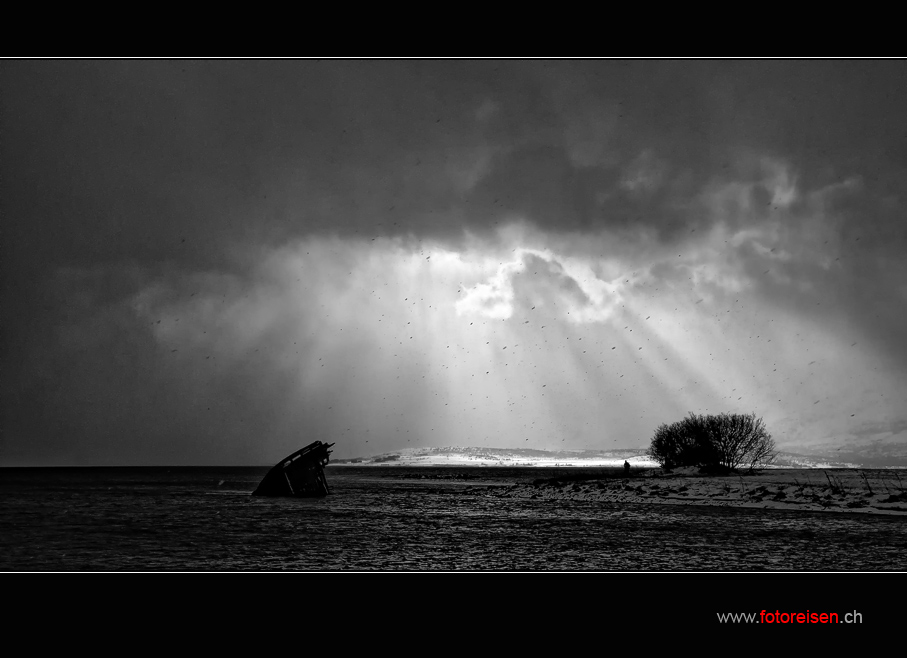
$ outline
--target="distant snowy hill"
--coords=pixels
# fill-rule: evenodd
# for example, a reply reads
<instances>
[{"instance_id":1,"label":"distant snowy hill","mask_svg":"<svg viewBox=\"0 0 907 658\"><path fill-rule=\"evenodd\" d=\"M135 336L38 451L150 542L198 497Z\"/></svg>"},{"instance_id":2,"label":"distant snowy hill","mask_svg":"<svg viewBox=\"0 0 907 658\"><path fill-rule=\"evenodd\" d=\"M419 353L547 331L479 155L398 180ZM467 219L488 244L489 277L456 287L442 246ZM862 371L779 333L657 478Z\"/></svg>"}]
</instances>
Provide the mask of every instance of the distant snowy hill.
<instances>
[{"instance_id":1,"label":"distant snowy hill","mask_svg":"<svg viewBox=\"0 0 907 658\"><path fill-rule=\"evenodd\" d=\"M368 465L433 466L448 465L504 466L622 466L625 460L636 467L657 466L641 449L583 450L550 451L526 449L470 447L442 447L438 448L415 448L361 458L332 460L331 464ZM890 453L890 445L881 455L870 446L839 448L825 448L818 446L802 453L779 452L773 466L780 468L907 468L907 450L904 455Z\"/></svg>"},{"instance_id":2,"label":"distant snowy hill","mask_svg":"<svg viewBox=\"0 0 907 658\"><path fill-rule=\"evenodd\" d=\"M653 466L657 465L646 457L643 450L635 449L596 451L591 450L563 451L549 451L525 449L464 447L443 447L408 449L374 456L355 459L331 460L335 464L351 464L446 465L527 466L621 466L625 460L636 466Z\"/></svg>"}]
</instances>

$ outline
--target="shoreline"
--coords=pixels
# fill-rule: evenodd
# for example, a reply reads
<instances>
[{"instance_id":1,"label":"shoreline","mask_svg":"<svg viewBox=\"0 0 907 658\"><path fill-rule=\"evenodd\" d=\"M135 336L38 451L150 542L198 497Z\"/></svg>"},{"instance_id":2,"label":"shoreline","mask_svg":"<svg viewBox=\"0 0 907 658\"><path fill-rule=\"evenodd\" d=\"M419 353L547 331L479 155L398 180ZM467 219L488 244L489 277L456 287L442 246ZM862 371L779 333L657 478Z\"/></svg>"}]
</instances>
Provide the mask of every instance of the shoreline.
<instances>
[{"instance_id":1,"label":"shoreline","mask_svg":"<svg viewBox=\"0 0 907 658\"><path fill-rule=\"evenodd\" d=\"M705 475L689 473L665 473L655 470L646 474L628 477L573 479L562 477L536 481L530 484L514 484L492 495L500 497L552 500L569 500L741 508L881 515L907 518L907 481L884 470L876 471L845 469L829 473L824 469L763 470L751 474Z\"/></svg>"},{"instance_id":2,"label":"shoreline","mask_svg":"<svg viewBox=\"0 0 907 658\"><path fill-rule=\"evenodd\" d=\"M703 474L693 467L669 471L630 460L631 470L628 476L623 473L623 460L577 460L573 461L537 460L527 463L506 461L491 463L460 459L428 461L392 460L379 462L330 464L339 468L356 467L383 472L387 478L398 468L403 478L426 480L472 480L471 485L481 485L477 480L495 479L495 471L502 471L501 482L488 486L486 495L494 497L559 501L592 501L612 503L653 504L840 513L907 518L907 475L897 468L801 468L777 467L748 472L721 474ZM532 481L504 476L504 472L512 468L538 471L539 477ZM465 477L433 473L432 468L441 471L467 469L483 475Z\"/></svg>"}]
</instances>

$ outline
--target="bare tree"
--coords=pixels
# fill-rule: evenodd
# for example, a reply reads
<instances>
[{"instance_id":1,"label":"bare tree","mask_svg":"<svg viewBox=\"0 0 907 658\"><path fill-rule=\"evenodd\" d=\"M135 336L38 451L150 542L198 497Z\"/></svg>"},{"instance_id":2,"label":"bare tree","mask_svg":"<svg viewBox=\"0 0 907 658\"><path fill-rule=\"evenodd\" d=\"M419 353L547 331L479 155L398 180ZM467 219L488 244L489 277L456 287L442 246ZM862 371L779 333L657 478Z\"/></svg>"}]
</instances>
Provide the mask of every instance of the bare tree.
<instances>
[{"instance_id":1,"label":"bare tree","mask_svg":"<svg viewBox=\"0 0 907 658\"><path fill-rule=\"evenodd\" d=\"M757 419L754 413L748 415L723 413L719 415L701 418L701 422L707 426L711 444L717 455L719 465L735 470L745 464L751 470L757 466L770 463L774 458L775 445L761 418Z\"/></svg>"},{"instance_id":2,"label":"bare tree","mask_svg":"<svg viewBox=\"0 0 907 658\"><path fill-rule=\"evenodd\" d=\"M696 415L691 412L688 417L677 423L659 426L651 443L648 454L666 468L677 466L699 466L716 467L734 470L746 465L751 470L757 466L770 464L775 456L775 443L766 430L764 422L753 414L747 415L723 413L719 415Z\"/></svg>"}]
</instances>

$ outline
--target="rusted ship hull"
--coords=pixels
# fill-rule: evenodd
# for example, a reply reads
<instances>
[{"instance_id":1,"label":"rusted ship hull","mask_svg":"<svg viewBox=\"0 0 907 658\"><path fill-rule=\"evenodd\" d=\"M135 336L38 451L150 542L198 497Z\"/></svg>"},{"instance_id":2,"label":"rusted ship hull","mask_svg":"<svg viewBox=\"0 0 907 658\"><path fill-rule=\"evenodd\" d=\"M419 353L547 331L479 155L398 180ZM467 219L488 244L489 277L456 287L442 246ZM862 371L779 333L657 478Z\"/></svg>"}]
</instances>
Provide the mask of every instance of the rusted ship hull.
<instances>
[{"instance_id":1,"label":"rusted ship hull","mask_svg":"<svg viewBox=\"0 0 907 658\"><path fill-rule=\"evenodd\" d=\"M326 481L323 469L328 464L331 444L316 441L311 444L293 453L276 464L266 475L252 495L263 496L319 497L328 495L330 491Z\"/></svg>"}]
</instances>

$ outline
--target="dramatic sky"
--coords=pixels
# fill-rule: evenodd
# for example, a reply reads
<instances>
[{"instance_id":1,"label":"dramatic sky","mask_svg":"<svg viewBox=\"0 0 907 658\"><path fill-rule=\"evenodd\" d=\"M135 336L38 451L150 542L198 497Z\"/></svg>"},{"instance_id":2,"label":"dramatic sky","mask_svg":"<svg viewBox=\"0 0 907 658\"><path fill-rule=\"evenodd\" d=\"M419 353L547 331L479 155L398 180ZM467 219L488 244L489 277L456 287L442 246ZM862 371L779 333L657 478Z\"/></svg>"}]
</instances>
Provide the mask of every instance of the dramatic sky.
<instances>
[{"instance_id":1,"label":"dramatic sky","mask_svg":"<svg viewBox=\"0 0 907 658\"><path fill-rule=\"evenodd\" d=\"M2 270L0 465L269 464L315 439L336 442L335 457L355 457L420 446L600 449L647 446L655 427L693 412L753 412L764 419L780 447L869 444L899 450L907 436L907 61L0 61L0 266Z\"/></svg>"}]
</instances>

